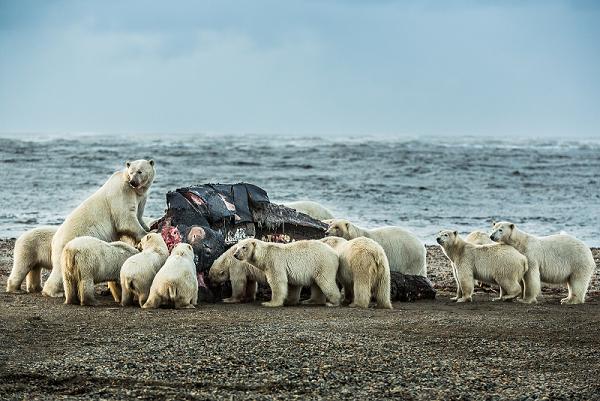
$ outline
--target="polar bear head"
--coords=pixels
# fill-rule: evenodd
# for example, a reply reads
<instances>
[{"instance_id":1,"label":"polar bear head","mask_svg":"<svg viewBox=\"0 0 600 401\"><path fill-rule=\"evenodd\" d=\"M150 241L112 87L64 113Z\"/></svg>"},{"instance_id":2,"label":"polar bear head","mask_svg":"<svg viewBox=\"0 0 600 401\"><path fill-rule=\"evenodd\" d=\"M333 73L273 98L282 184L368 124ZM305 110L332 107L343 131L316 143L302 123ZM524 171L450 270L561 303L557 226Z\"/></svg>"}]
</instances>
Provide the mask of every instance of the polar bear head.
<instances>
[{"instance_id":1,"label":"polar bear head","mask_svg":"<svg viewBox=\"0 0 600 401\"><path fill-rule=\"evenodd\" d=\"M246 239L239 242L236 247L233 255L237 260L246 261L250 261L253 259L256 246L257 246L257 240L250 238L251 239Z\"/></svg>"},{"instance_id":2,"label":"polar bear head","mask_svg":"<svg viewBox=\"0 0 600 401\"><path fill-rule=\"evenodd\" d=\"M193 249L191 245L186 243L179 243L173 248L171 252L171 256L180 256L189 258L193 261L194 257L194 253Z\"/></svg>"},{"instance_id":3,"label":"polar bear head","mask_svg":"<svg viewBox=\"0 0 600 401\"><path fill-rule=\"evenodd\" d=\"M160 234L156 233L150 233L141 238L139 246L140 250L151 250L168 255L168 248L164 240Z\"/></svg>"},{"instance_id":4,"label":"polar bear head","mask_svg":"<svg viewBox=\"0 0 600 401\"><path fill-rule=\"evenodd\" d=\"M361 236L357 232L356 228L350 221L343 219L333 219L329 222L329 226L326 231L326 235L330 236L334 236L341 237L348 240Z\"/></svg>"},{"instance_id":5,"label":"polar bear head","mask_svg":"<svg viewBox=\"0 0 600 401\"><path fill-rule=\"evenodd\" d=\"M230 267L239 262L233 256L233 251L227 251L214 261L209 271L209 280L213 283L219 284L225 282L229 280L230 274Z\"/></svg>"},{"instance_id":6,"label":"polar bear head","mask_svg":"<svg viewBox=\"0 0 600 401\"><path fill-rule=\"evenodd\" d=\"M320 241L326 244L335 250L347 242L344 238L335 236L327 236L329 237L322 238Z\"/></svg>"},{"instance_id":7,"label":"polar bear head","mask_svg":"<svg viewBox=\"0 0 600 401\"><path fill-rule=\"evenodd\" d=\"M439 244L444 247L451 246L456 243L456 242L458 238L458 233L457 231L447 230L443 230L438 233L438 235L435 241Z\"/></svg>"},{"instance_id":8,"label":"polar bear head","mask_svg":"<svg viewBox=\"0 0 600 401\"><path fill-rule=\"evenodd\" d=\"M515 224L508 222L498 222L493 225L492 233L490 235L490 239L497 242L508 242L516 228Z\"/></svg>"},{"instance_id":9,"label":"polar bear head","mask_svg":"<svg viewBox=\"0 0 600 401\"><path fill-rule=\"evenodd\" d=\"M128 161L126 163L126 169L124 173L125 179L133 189L144 189L149 188L153 181L155 176L154 161L152 160L142 160Z\"/></svg>"}]
</instances>

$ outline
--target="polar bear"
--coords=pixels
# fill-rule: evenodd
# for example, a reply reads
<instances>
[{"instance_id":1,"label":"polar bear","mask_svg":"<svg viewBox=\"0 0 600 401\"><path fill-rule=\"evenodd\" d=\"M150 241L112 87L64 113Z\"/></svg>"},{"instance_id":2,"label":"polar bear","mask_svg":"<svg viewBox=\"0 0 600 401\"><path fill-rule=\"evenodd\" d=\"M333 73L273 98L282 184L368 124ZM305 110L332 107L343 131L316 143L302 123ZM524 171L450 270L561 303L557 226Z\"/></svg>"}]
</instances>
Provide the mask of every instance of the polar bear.
<instances>
[{"instance_id":1,"label":"polar bear","mask_svg":"<svg viewBox=\"0 0 600 401\"><path fill-rule=\"evenodd\" d=\"M157 273L152 282L149 296L142 308L146 309L150 308L154 309L164 304L172 304L178 309L184 309L193 308L197 304L198 290L198 284L196 276L196 268L194 262L194 252L192 246L186 243L180 243L173 248L163 267Z\"/></svg>"},{"instance_id":2,"label":"polar bear","mask_svg":"<svg viewBox=\"0 0 600 401\"><path fill-rule=\"evenodd\" d=\"M340 302L340 293L336 283L336 276L339 264L339 259L337 253L327 245L317 240L308 240L298 241L286 244L278 243L270 243L251 238L240 241L235 247L234 256L237 260L246 261L265 273L266 278L271 288L272 296L271 301L262 303L263 306L272 307L284 306L284 302L289 305L298 305L301 290L303 286L311 286L311 298L302 304L324 304L326 299L334 306L338 306Z\"/></svg>"},{"instance_id":3,"label":"polar bear","mask_svg":"<svg viewBox=\"0 0 600 401\"><path fill-rule=\"evenodd\" d=\"M132 162L127 162L125 170L114 173L103 186L76 208L66 219L57 231L52 240L52 271L43 288L43 294L47 296L58 297L62 295L63 288L62 277L62 269L60 262L62 251L66 243L74 238L82 236L92 236L107 242L115 241L124 235L129 236L137 243L149 231L142 217L149 188L153 182L155 173L153 160L137 160Z\"/></svg>"},{"instance_id":4,"label":"polar bear","mask_svg":"<svg viewBox=\"0 0 600 401\"><path fill-rule=\"evenodd\" d=\"M59 227L45 226L32 229L22 234L15 243L14 248L14 258L13 267L7 282L6 291L15 293L20 292L22 282L26 277L26 288L29 293L41 291L41 273L42 269L52 270L51 251L51 246L52 238Z\"/></svg>"},{"instance_id":5,"label":"polar bear","mask_svg":"<svg viewBox=\"0 0 600 401\"><path fill-rule=\"evenodd\" d=\"M591 250L581 241L567 234L561 234L539 237L532 235L520 230L512 222L499 222L494 225L490 238L512 246L527 257L529 269L525 277L526 290L523 301L527 303L537 302L537 297L541 290L541 282L553 284L566 284L568 288L568 296L560 301L564 304L575 304L584 303L587 290L596 266Z\"/></svg>"},{"instance_id":6,"label":"polar bear","mask_svg":"<svg viewBox=\"0 0 600 401\"><path fill-rule=\"evenodd\" d=\"M399 227L390 226L370 230L361 228L344 219L334 219L328 222L329 226L325 234L329 236L338 236L349 240L363 236L372 239L381 245L386 253L391 271L396 271L406 274L427 276L426 257L426 249L422 242L415 236L411 233Z\"/></svg>"},{"instance_id":7,"label":"polar bear","mask_svg":"<svg viewBox=\"0 0 600 401\"><path fill-rule=\"evenodd\" d=\"M485 245L494 244L497 243L490 239L490 237L488 233L481 231L473 231L465 237L464 241L477 245Z\"/></svg>"},{"instance_id":8,"label":"polar bear","mask_svg":"<svg viewBox=\"0 0 600 401\"><path fill-rule=\"evenodd\" d=\"M155 275L164 264L169 256L169 252L166 244L161 235L157 233L149 233L141 239L140 246L141 252L128 258L120 269L120 282L122 291L121 296L121 306L129 306L133 304L134 295L137 297L140 307L145 303L149 295L151 285Z\"/></svg>"},{"instance_id":9,"label":"polar bear","mask_svg":"<svg viewBox=\"0 0 600 401\"><path fill-rule=\"evenodd\" d=\"M484 282L498 284L500 288L499 297L493 300L511 300L522 294L521 284L528 267L527 259L512 247L504 244L476 245L466 242L459 236L457 231L443 230L438 233L436 240L442 247L445 254L455 267L457 279L457 302L471 301L474 287L474 279Z\"/></svg>"},{"instance_id":10,"label":"polar bear","mask_svg":"<svg viewBox=\"0 0 600 401\"><path fill-rule=\"evenodd\" d=\"M65 292L65 304L97 305L94 293L94 285L103 282L118 282L121 267L128 258L138 253L137 249L123 242L118 241L109 243L90 236L76 237L67 243L62 251L61 262L64 268L62 272ZM113 296L118 303L119 300L113 291Z\"/></svg>"},{"instance_id":11,"label":"polar bear","mask_svg":"<svg viewBox=\"0 0 600 401\"><path fill-rule=\"evenodd\" d=\"M348 241L340 237L325 237L320 241L332 247L339 254L339 266L337 278L343 287L346 302L350 303L350 307L368 308L372 295L375 299L379 308L392 309L390 298L390 273L388 261L384 250L379 244L369 238L361 237Z\"/></svg>"},{"instance_id":12,"label":"polar bear","mask_svg":"<svg viewBox=\"0 0 600 401\"><path fill-rule=\"evenodd\" d=\"M312 201L304 200L305 201L301 201L287 202L282 204L285 206L294 209L298 212L303 213L317 220L321 220L334 219L333 215L328 209L316 202Z\"/></svg>"},{"instance_id":13,"label":"polar bear","mask_svg":"<svg viewBox=\"0 0 600 401\"><path fill-rule=\"evenodd\" d=\"M209 280L213 283L220 284L230 280L232 288L232 294L230 298L223 299L223 302L228 303L253 302L256 298L257 284L267 284L265 273L245 261L241 261L232 256L235 250L235 246L229 249L213 262L209 272Z\"/></svg>"}]
</instances>

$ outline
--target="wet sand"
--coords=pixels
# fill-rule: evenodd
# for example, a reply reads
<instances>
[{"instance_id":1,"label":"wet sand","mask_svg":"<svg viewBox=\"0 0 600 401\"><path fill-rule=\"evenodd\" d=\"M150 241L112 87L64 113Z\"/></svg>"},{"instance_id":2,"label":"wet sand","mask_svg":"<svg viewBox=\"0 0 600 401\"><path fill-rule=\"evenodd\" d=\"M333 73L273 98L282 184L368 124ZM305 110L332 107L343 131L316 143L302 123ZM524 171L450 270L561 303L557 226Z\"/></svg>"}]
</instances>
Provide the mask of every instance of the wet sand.
<instances>
[{"instance_id":1,"label":"wet sand","mask_svg":"<svg viewBox=\"0 0 600 401\"><path fill-rule=\"evenodd\" d=\"M242 305L200 304L197 309L180 311L167 309L151 311L118 307L109 295L100 296L100 307L65 306L62 299L49 299L37 294L14 295L3 292L11 265L14 240L0 240L0 400L42 399L346 399L374 399L391 398L412 400L455 399L571 399L600 400L600 291L597 270L586 305L560 306L559 301L567 291L563 289L545 289L537 305L491 302L490 288L479 289L472 304L456 304L449 300L454 287L447 262L437 247L427 247L430 276L438 291L438 300L394 304L394 311L317 307L262 308L259 303ZM594 248L594 255L598 266L600 252Z\"/></svg>"}]
</instances>

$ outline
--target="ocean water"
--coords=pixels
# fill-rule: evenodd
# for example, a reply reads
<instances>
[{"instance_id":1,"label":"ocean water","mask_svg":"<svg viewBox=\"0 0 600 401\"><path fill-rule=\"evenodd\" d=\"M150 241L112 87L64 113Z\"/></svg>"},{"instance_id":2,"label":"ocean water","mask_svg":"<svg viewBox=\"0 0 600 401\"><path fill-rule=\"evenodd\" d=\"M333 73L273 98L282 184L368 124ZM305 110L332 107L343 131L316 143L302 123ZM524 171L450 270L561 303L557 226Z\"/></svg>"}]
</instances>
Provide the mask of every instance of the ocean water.
<instances>
[{"instance_id":1,"label":"ocean water","mask_svg":"<svg viewBox=\"0 0 600 401\"><path fill-rule=\"evenodd\" d=\"M541 235L565 231L580 238L591 246L600 246L600 141L517 140L496 140L471 138L389 139L297 138L257 136L166 135L144 136L96 136L70 138L0 138L0 237L14 237L34 226L60 224L67 214L100 186L129 159L152 158L156 161L157 174L146 209L146 216L161 217L165 208L166 191L193 184L249 182L262 186L274 202L309 199L322 203L337 216L347 218L362 226L400 225L412 231L427 243L434 243L435 233L441 229L455 229L465 233L475 229L489 230L492 220L511 220L527 231Z\"/></svg>"}]
</instances>

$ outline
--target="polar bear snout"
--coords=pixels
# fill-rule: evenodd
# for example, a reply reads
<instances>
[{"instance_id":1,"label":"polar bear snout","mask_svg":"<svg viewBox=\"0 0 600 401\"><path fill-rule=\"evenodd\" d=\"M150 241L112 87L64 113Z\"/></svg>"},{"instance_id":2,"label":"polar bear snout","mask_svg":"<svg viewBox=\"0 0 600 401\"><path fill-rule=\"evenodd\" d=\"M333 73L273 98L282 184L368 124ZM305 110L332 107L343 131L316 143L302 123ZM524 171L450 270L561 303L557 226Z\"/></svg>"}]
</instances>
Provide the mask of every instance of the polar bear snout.
<instances>
[{"instance_id":1,"label":"polar bear snout","mask_svg":"<svg viewBox=\"0 0 600 401\"><path fill-rule=\"evenodd\" d=\"M436 239L436 242L441 245L443 245L443 239L442 241L441 237L438 236Z\"/></svg>"},{"instance_id":2,"label":"polar bear snout","mask_svg":"<svg viewBox=\"0 0 600 401\"><path fill-rule=\"evenodd\" d=\"M233 256L238 260L243 260L241 248L239 247L234 251Z\"/></svg>"}]
</instances>

